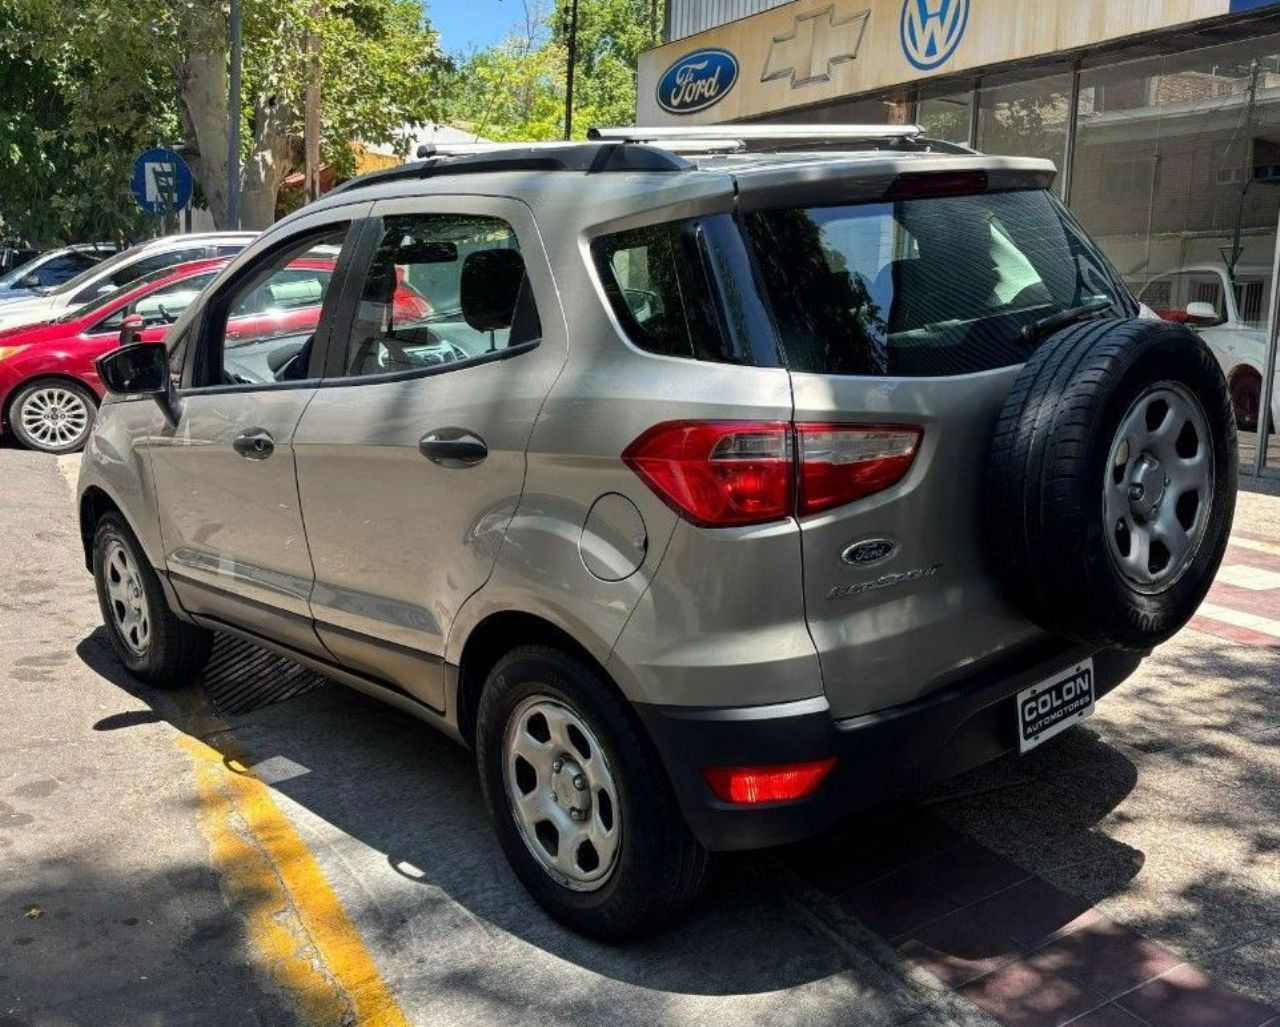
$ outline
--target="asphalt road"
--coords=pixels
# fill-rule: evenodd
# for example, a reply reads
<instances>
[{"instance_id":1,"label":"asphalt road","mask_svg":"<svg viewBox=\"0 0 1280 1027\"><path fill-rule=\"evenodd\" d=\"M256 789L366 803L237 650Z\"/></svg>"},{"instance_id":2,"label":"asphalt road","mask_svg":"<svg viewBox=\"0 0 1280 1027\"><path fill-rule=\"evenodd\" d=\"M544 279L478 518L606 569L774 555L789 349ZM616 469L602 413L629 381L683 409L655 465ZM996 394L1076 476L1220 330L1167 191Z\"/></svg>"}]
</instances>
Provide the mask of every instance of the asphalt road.
<instances>
[{"instance_id":1,"label":"asphalt road","mask_svg":"<svg viewBox=\"0 0 1280 1027\"><path fill-rule=\"evenodd\" d=\"M1159 1027L1161 994L1235 1016L1201 1023L1268 1023L1280 998L1280 660L1264 589L1232 585L1211 598L1218 613L1166 646L1090 722L1027 760L1006 760L947 786L926 803L789 850L722 860L713 888L691 915L659 936L625 948L588 943L548 921L514 881L493 841L469 755L408 717L241 646L221 644L207 680L170 693L147 692L117 668L103 635L70 504L74 462L0 448L0 889L0 1027L76 1024L716 1024L1055 1024L1122 1006ZM1091 978L1088 959L1045 963L1068 932L1150 971L1121 987ZM1240 522L1280 534L1277 501L1252 496ZM1045 910L1035 931L990 919L991 907ZM956 918L1000 935L948 941L944 928ZM1265 530L1234 561L1271 567Z\"/></svg>"}]
</instances>

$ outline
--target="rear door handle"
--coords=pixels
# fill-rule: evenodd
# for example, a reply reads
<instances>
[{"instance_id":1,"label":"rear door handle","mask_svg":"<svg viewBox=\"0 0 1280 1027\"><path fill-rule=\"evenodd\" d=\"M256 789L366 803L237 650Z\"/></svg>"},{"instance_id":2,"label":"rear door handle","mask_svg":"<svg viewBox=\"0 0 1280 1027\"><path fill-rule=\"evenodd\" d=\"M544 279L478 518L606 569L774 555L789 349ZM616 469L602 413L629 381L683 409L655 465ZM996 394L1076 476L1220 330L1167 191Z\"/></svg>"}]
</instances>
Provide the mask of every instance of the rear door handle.
<instances>
[{"instance_id":1,"label":"rear door handle","mask_svg":"<svg viewBox=\"0 0 1280 1027\"><path fill-rule=\"evenodd\" d=\"M423 456L442 467L453 469L467 468L478 464L488 456L487 446L481 438L462 428L441 428L424 435L419 444L419 449Z\"/></svg>"},{"instance_id":2,"label":"rear door handle","mask_svg":"<svg viewBox=\"0 0 1280 1027\"><path fill-rule=\"evenodd\" d=\"M250 460L264 460L271 456L274 451L274 440L272 435L264 429L257 428L247 430L236 436L232 443L233 449L239 454Z\"/></svg>"}]
</instances>

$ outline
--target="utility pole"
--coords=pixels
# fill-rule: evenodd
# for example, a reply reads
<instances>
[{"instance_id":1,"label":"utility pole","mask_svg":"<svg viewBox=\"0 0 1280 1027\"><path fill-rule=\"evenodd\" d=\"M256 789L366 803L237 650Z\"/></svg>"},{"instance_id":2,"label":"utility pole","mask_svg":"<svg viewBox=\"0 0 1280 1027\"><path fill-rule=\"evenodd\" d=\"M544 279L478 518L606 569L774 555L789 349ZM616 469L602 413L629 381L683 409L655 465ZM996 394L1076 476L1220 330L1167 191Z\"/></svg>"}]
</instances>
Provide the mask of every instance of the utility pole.
<instances>
[{"instance_id":1,"label":"utility pole","mask_svg":"<svg viewBox=\"0 0 1280 1027\"><path fill-rule=\"evenodd\" d=\"M1237 209L1229 258L1227 262L1228 278L1234 289L1236 280L1236 269L1242 249L1241 238L1245 199L1253 178L1253 118L1256 106L1256 95L1260 68L1259 63L1255 58L1250 65L1250 77L1244 121L1245 130L1243 139L1245 152L1242 171L1242 179L1238 197Z\"/></svg>"},{"instance_id":2,"label":"utility pole","mask_svg":"<svg viewBox=\"0 0 1280 1027\"><path fill-rule=\"evenodd\" d=\"M226 210L226 230L233 231L239 229L240 171L240 139L242 41L240 7L240 0L230 0L230 74L228 112L229 117L228 132L227 185Z\"/></svg>"},{"instance_id":3,"label":"utility pole","mask_svg":"<svg viewBox=\"0 0 1280 1027\"><path fill-rule=\"evenodd\" d=\"M650 24L651 46L656 47L658 44L658 0L651 0Z\"/></svg>"},{"instance_id":4,"label":"utility pole","mask_svg":"<svg viewBox=\"0 0 1280 1027\"><path fill-rule=\"evenodd\" d=\"M304 201L310 203L319 198L321 193L320 176L320 142L321 120L320 96L321 90L321 62L320 58L321 42L319 23L324 14L324 0L315 0L311 12L311 24L307 27L306 46L308 57L307 82L304 99Z\"/></svg>"},{"instance_id":5,"label":"utility pole","mask_svg":"<svg viewBox=\"0 0 1280 1027\"><path fill-rule=\"evenodd\" d=\"M569 22L567 36L568 53L565 110L565 125L564 138L569 141L572 137L573 99L575 71L577 55L577 34L578 0L569 0Z\"/></svg>"}]
</instances>

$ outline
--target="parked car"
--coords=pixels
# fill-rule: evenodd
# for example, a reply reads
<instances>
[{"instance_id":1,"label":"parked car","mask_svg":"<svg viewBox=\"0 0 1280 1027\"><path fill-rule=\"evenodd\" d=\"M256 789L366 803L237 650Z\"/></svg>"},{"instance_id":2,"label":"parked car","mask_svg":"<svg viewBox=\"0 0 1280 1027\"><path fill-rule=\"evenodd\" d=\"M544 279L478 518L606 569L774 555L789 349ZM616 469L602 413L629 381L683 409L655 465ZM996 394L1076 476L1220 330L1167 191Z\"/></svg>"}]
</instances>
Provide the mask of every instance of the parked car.
<instances>
[{"instance_id":1,"label":"parked car","mask_svg":"<svg viewBox=\"0 0 1280 1027\"><path fill-rule=\"evenodd\" d=\"M142 323L131 325L134 342L156 342L227 261L224 257L159 269L128 287L42 325L0 331L0 428L7 425L19 442L29 448L56 453L73 452L82 447L103 389L93 364L98 357L118 346L126 317L136 315ZM228 334L236 343L227 364L245 375L260 374L274 361L278 368L300 349L319 323L321 297L334 271L334 260L322 256L300 259L250 294L228 320ZM401 285L396 294L397 317L421 317L430 311L422 298L409 287Z\"/></svg>"},{"instance_id":2,"label":"parked car","mask_svg":"<svg viewBox=\"0 0 1280 1027\"><path fill-rule=\"evenodd\" d=\"M1191 264L1153 278L1142 286L1138 297L1164 319L1192 326L1208 345L1226 373L1238 427L1243 430L1257 431L1267 350L1266 307L1270 269L1245 267L1237 269L1235 288L1232 284L1225 263ZM1272 400L1272 433L1280 416L1280 366ZM1246 318L1241 309L1242 292L1250 297L1250 316Z\"/></svg>"},{"instance_id":3,"label":"parked car","mask_svg":"<svg viewBox=\"0 0 1280 1027\"><path fill-rule=\"evenodd\" d=\"M35 295L0 305L0 329L23 326L50 320L131 283L156 270L195 260L230 256L239 252L255 237L254 233L236 232L178 235L155 239L123 251L84 270L71 279L51 288L40 288Z\"/></svg>"},{"instance_id":4,"label":"parked car","mask_svg":"<svg viewBox=\"0 0 1280 1027\"><path fill-rule=\"evenodd\" d=\"M275 225L235 260L171 328L165 344L122 347L97 362L110 392L87 444L77 492L84 548L113 650L130 673L157 687L190 682L208 658L213 631L235 633L414 714L472 748L501 848L523 884L557 919L598 938L632 937L686 908L707 875L708 853L788 843L1008 751L1028 752L1078 721L1193 615L1225 550L1235 499L1235 432L1223 373L1203 342L1183 326L1146 319L1113 268L1053 195L1051 162L979 155L898 127L731 126L677 131L615 130L596 141L438 157L357 179ZM243 366L231 319L244 299L317 244L341 248L316 331L282 364ZM431 311L396 312L401 282L421 292Z\"/></svg>"},{"instance_id":5,"label":"parked car","mask_svg":"<svg viewBox=\"0 0 1280 1027\"><path fill-rule=\"evenodd\" d=\"M0 305L36 295L38 291L59 286L116 252L116 248L110 244L89 244L61 248L39 254L0 276Z\"/></svg>"}]
</instances>

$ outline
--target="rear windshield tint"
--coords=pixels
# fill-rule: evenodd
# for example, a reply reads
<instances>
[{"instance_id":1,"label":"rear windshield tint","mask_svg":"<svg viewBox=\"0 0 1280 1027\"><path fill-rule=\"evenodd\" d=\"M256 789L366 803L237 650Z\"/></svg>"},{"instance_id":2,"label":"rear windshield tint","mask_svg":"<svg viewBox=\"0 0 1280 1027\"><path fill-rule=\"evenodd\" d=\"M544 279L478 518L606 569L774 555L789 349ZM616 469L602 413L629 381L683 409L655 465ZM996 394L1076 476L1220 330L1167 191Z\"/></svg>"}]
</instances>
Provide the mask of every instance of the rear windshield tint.
<instances>
[{"instance_id":1,"label":"rear windshield tint","mask_svg":"<svg viewBox=\"0 0 1280 1027\"><path fill-rule=\"evenodd\" d=\"M1033 321L1100 298L1112 300L1119 315L1133 312L1132 301L1115 272L1062 206L1045 191L1028 190L759 212L747 215L747 226L789 366L794 370L843 375L933 376L974 372L1021 363L1029 353L1018 332Z\"/></svg>"}]
</instances>

